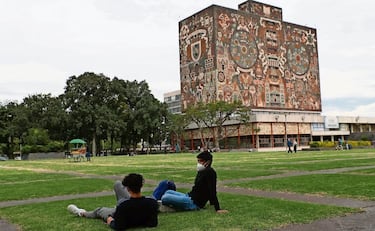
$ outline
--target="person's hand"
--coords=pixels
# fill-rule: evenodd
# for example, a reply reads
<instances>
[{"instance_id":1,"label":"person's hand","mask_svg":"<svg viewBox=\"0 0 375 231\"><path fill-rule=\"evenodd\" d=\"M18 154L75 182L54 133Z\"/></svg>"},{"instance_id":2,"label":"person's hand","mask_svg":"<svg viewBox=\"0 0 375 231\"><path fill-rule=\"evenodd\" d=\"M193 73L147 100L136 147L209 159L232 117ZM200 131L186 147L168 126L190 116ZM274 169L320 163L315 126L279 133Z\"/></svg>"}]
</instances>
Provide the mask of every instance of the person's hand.
<instances>
[{"instance_id":1,"label":"person's hand","mask_svg":"<svg viewBox=\"0 0 375 231\"><path fill-rule=\"evenodd\" d=\"M224 213L228 213L230 211L222 209L220 210L215 211L220 214Z\"/></svg>"},{"instance_id":2,"label":"person's hand","mask_svg":"<svg viewBox=\"0 0 375 231\"><path fill-rule=\"evenodd\" d=\"M109 225L110 225L111 221L112 221L115 219L110 216L108 216L107 219L106 223Z\"/></svg>"}]
</instances>

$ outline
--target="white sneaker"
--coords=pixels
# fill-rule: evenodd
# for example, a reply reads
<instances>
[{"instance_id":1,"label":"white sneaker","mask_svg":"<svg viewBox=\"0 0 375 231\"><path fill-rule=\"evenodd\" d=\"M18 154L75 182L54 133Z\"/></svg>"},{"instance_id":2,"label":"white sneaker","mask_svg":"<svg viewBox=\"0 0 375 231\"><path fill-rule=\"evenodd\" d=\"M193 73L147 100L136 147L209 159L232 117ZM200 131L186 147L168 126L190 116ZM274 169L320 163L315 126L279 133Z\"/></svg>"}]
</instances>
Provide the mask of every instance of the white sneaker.
<instances>
[{"instance_id":1,"label":"white sneaker","mask_svg":"<svg viewBox=\"0 0 375 231\"><path fill-rule=\"evenodd\" d=\"M78 208L76 205L72 204L70 204L69 206L68 204L67 210L72 213L78 216L82 217L83 215L84 212L85 214L86 210Z\"/></svg>"}]
</instances>

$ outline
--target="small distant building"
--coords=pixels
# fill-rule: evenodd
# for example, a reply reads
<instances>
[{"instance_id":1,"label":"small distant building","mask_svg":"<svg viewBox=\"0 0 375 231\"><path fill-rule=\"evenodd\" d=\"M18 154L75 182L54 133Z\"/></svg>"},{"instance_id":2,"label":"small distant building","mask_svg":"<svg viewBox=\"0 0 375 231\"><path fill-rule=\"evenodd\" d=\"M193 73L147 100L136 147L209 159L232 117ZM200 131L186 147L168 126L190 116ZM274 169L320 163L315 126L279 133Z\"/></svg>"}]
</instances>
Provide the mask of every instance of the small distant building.
<instances>
[{"instance_id":1,"label":"small distant building","mask_svg":"<svg viewBox=\"0 0 375 231\"><path fill-rule=\"evenodd\" d=\"M180 114L181 112L181 91L179 90L175 90L177 91L168 92L163 95L164 99L164 101L167 105L168 107L168 111L173 114Z\"/></svg>"}]
</instances>

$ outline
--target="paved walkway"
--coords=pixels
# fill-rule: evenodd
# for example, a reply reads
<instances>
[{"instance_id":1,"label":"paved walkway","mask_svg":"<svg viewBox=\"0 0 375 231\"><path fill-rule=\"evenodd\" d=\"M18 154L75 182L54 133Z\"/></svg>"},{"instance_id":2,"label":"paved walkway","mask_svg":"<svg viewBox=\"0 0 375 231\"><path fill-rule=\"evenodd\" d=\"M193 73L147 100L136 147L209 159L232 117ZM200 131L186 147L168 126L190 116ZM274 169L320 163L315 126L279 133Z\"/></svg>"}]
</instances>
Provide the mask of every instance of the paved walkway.
<instances>
[{"instance_id":1,"label":"paved walkway","mask_svg":"<svg viewBox=\"0 0 375 231\"><path fill-rule=\"evenodd\" d=\"M351 231L355 230L366 231L371 231L375 230L375 201L365 201L354 199L340 198L327 196L311 195L287 192L279 192L265 191L253 189L236 188L224 186L224 184L236 182L264 179L270 179L294 176L317 174L332 174L354 170L375 168L375 166L363 166L361 167L343 168L335 169L312 171L308 172L302 171L289 172L275 175L222 181L218 182L218 191L228 193L273 198L312 203L338 206L354 208L361 208L363 212L340 217L319 220L315 221L310 224L294 224L278 229L274 229L274 231ZM0 202L0 208L36 203L57 201L81 198L97 197L113 195L113 191L105 191L92 193L58 196L12 201L8 201ZM91 178L103 178L117 180L119 176L102 176L72 172L58 172L62 173ZM0 231L19 231L18 227L3 220L0 220ZM179 188L190 188L192 184L186 184L176 183ZM157 181L146 180L146 184L156 185ZM154 188L145 188L144 191L150 191ZM49 172L57 173L54 170Z\"/></svg>"}]
</instances>

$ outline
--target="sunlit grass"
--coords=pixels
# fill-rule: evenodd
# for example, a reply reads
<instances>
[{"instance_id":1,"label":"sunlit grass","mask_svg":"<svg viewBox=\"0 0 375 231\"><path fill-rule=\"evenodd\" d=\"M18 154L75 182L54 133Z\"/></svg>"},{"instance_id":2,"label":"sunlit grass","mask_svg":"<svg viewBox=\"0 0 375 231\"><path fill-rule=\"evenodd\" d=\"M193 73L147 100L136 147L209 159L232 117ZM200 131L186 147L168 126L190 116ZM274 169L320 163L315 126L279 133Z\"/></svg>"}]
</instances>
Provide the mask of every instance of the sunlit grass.
<instances>
[{"instance_id":1,"label":"sunlit grass","mask_svg":"<svg viewBox=\"0 0 375 231\"><path fill-rule=\"evenodd\" d=\"M214 153L214 159L213 166L217 172L219 181L242 179L240 183L226 184L234 187L255 188L259 189L336 196L371 200L375 199L375 181L373 176L375 172L375 153L373 149L337 151L301 152L292 155L284 152L263 153L259 152L238 152ZM155 182L165 179L175 180L178 189L184 192L188 190L179 188L179 183L193 183L196 172L196 153L180 154L94 157L92 162L72 162L67 159L56 159L25 161L6 161L0 162L0 201L15 200L92 192L108 191L112 190L113 179L102 179L103 175L119 179L131 172L142 173L146 179ZM219 193L219 199L223 208L229 209L231 213L222 215L215 214L212 207L198 212L191 212L160 214L158 230L266 230L287 224L296 223L307 223L317 219L339 215L358 210L343 208L240 195ZM90 209L100 206L114 206L114 196L90 198L25 205L5 208L0 209L0 217L5 218L21 226L23 230L109 230L100 220L81 219L73 216L66 211L66 206L71 203ZM266 176L297 171L302 171L309 175L263 180L245 181L250 177ZM350 170L336 174L316 174L308 171L366 166L370 168ZM148 184L147 188L151 189L156 185ZM146 192L147 196L152 192Z\"/></svg>"},{"instance_id":2,"label":"sunlit grass","mask_svg":"<svg viewBox=\"0 0 375 231\"><path fill-rule=\"evenodd\" d=\"M159 224L157 228L145 229L146 230L268 230L271 228L293 223L307 223L317 219L353 212L358 210L353 209L286 201L274 199L267 199L256 197L239 195L223 194L218 194L222 202L222 206L230 211L228 214L216 214L212 207L195 212L163 213L159 215ZM66 210L67 205L73 203L88 210L92 210L98 207L103 206L112 207L115 203L113 196L96 198L87 198L71 200L11 207L1 209L0 215L14 223L21 225L24 231L50 230L72 231L89 230L109 230L107 226L100 220L96 219L87 219L76 217Z\"/></svg>"}]
</instances>

